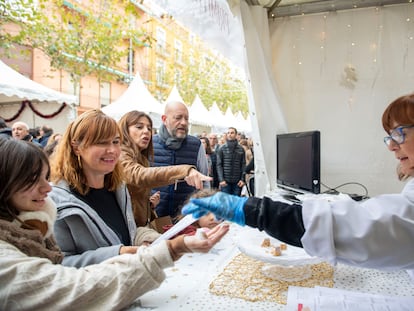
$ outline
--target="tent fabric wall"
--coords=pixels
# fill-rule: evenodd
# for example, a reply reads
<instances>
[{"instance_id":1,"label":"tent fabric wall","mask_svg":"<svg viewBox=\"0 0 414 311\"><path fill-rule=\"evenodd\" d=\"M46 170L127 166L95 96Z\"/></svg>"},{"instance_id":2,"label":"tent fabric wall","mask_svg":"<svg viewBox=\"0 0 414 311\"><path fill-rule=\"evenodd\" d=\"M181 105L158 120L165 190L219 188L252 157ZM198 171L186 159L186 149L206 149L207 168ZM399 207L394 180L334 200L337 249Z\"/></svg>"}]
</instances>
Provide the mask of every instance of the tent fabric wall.
<instances>
[{"instance_id":1,"label":"tent fabric wall","mask_svg":"<svg viewBox=\"0 0 414 311\"><path fill-rule=\"evenodd\" d=\"M47 125L53 129L55 133L59 133L63 134L67 127L70 122L76 118L76 110L72 105L67 105L60 114L52 118L45 119L37 115L29 108L24 109L20 116L15 120L11 122L7 122L10 127L14 122L18 121L22 121L28 124L32 128L39 126ZM36 109L44 114L51 114L55 112L59 106L58 104L51 102L32 102L32 104ZM5 105L0 104L0 116L6 118L15 115L19 109L22 103L14 103Z\"/></svg>"},{"instance_id":2,"label":"tent fabric wall","mask_svg":"<svg viewBox=\"0 0 414 311\"><path fill-rule=\"evenodd\" d=\"M259 6L249 6L243 0L238 5L232 7L233 12L241 22L244 38L245 53L244 57L245 63L245 69L248 83L249 113L252 125L252 137L254 142L255 164L255 196L262 196L267 192L275 188L276 184L276 134L286 132L287 128L284 114L279 101L275 83L271 69L269 41L267 17L267 11L263 8Z\"/></svg>"},{"instance_id":3,"label":"tent fabric wall","mask_svg":"<svg viewBox=\"0 0 414 311\"><path fill-rule=\"evenodd\" d=\"M324 184L332 188L345 183L358 183L368 188L370 196L384 193L399 192L404 184L398 181L395 174L397 163L392 155L385 146L382 139L386 134L382 128L381 117L386 106L396 98L414 91L414 4L403 4L316 14L269 20L270 37L272 50L272 70L280 92L280 102L284 110L288 124L289 131L299 131L317 129L321 130L321 177ZM359 184L354 184L338 189L350 193L365 193Z\"/></svg>"}]
</instances>

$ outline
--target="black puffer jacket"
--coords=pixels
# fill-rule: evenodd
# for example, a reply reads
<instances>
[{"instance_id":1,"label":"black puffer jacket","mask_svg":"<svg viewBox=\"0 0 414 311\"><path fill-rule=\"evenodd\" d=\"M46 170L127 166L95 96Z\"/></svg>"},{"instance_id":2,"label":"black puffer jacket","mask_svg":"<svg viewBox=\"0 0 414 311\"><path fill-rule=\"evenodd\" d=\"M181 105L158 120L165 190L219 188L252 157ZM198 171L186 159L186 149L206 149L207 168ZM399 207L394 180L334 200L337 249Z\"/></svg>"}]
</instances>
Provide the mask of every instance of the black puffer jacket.
<instances>
[{"instance_id":1,"label":"black puffer jacket","mask_svg":"<svg viewBox=\"0 0 414 311\"><path fill-rule=\"evenodd\" d=\"M228 183L236 183L241 180L243 180L243 173L245 169L246 164L245 159L245 152L242 146L240 146L237 142L233 141L228 141L227 143L220 147L218 151L216 151L217 155L217 173L219 182L225 181Z\"/></svg>"}]
</instances>

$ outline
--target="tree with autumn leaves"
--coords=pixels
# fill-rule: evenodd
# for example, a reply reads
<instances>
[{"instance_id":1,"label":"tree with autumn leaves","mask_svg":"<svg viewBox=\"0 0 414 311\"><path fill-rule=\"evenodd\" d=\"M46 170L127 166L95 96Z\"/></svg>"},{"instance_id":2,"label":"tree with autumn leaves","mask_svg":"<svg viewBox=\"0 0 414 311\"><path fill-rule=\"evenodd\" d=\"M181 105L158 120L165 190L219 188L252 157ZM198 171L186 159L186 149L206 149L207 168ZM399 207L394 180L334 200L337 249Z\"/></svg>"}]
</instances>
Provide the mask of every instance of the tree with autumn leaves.
<instances>
[{"instance_id":1,"label":"tree with autumn leaves","mask_svg":"<svg viewBox=\"0 0 414 311\"><path fill-rule=\"evenodd\" d=\"M63 70L69 73L75 85L79 85L82 77L94 76L100 81L113 81L125 77L128 66L127 61L130 46L135 50L144 46L151 47L154 40L151 33L146 33L144 28L135 26L140 14L131 0L84 1L80 2L63 0L54 1L46 0L13 0L0 3L0 46L3 56L12 56L20 45L41 50L50 60L51 67L55 70ZM172 84L176 83L186 103L192 103L197 93L206 106L210 107L215 100L223 111L229 106L235 111L241 111L247 114L247 97L244 82L231 71L228 65L220 59L214 60L209 64L204 64L200 58L196 57L196 63L191 65L185 60L184 70L179 81L175 81L174 62L170 64L171 69L166 72L166 80Z\"/></svg>"},{"instance_id":2,"label":"tree with autumn leaves","mask_svg":"<svg viewBox=\"0 0 414 311\"><path fill-rule=\"evenodd\" d=\"M146 42L151 42L151 37L141 30L134 27L127 27L137 16L136 10L130 1L123 0L107 1L90 1L87 5L73 4L69 1L61 0L51 2L47 0L16 0L5 2L0 9L1 18L0 27L0 46L7 53L17 46L26 46L40 50L50 59L51 67L57 70L64 70L70 73L73 80L78 83L82 77L90 75L96 76L98 80L112 80L117 72L111 69L120 64L127 56L129 50L125 48L126 40L132 39L132 43L136 46L141 46ZM5 27L12 24L18 29L11 32Z\"/></svg>"}]
</instances>

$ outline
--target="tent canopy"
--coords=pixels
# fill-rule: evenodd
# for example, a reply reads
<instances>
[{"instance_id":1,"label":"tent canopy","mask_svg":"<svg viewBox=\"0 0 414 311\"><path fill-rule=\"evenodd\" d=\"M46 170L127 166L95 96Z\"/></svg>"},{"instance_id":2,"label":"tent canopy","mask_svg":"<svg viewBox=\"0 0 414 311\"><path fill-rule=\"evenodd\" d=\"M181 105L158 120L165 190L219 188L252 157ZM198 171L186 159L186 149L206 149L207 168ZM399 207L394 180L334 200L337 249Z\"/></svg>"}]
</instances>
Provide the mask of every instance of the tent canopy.
<instances>
[{"instance_id":1,"label":"tent canopy","mask_svg":"<svg viewBox=\"0 0 414 311\"><path fill-rule=\"evenodd\" d=\"M200 98L198 94L197 94L194 100L192 105L189 108L189 113L190 119L193 123L202 125L206 125L208 126L212 124L212 119L210 118L208 109L205 107Z\"/></svg>"},{"instance_id":2,"label":"tent canopy","mask_svg":"<svg viewBox=\"0 0 414 311\"><path fill-rule=\"evenodd\" d=\"M106 114L118 120L126 113L135 110L142 111L151 114L161 115L163 111L162 105L154 98L148 90L143 81L138 72L129 86L127 90L115 101L109 105L101 109Z\"/></svg>"},{"instance_id":3,"label":"tent canopy","mask_svg":"<svg viewBox=\"0 0 414 311\"><path fill-rule=\"evenodd\" d=\"M174 85L165 103L167 103L171 101L176 101L184 103L184 101L179 92L176 86Z\"/></svg>"},{"instance_id":4,"label":"tent canopy","mask_svg":"<svg viewBox=\"0 0 414 311\"><path fill-rule=\"evenodd\" d=\"M8 66L4 62L0 61L0 104L14 104L23 100L45 102L63 104L61 103L72 104L77 104L78 100L75 96L62 93L46 87L22 75Z\"/></svg>"}]
</instances>

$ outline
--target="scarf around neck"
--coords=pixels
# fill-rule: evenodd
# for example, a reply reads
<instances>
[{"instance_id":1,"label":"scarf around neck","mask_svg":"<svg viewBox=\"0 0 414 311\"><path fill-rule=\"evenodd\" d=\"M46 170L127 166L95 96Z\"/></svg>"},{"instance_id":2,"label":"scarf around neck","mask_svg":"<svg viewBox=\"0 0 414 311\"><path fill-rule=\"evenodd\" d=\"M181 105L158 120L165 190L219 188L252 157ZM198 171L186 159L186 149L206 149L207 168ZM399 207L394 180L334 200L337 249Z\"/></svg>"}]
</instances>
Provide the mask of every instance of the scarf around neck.
<instances>
[{"instance_id":1,"label":"scarf around neck","mask_svg":"<svg viewBox=\"0 0 414 311\"><path fill-rule=\"evenodd\" d=\"M235 139L236 140L227 140L227 145L231 151L233 151L237 145L238 143L239 142Z\"/></svg>"},{"instance_id":2,"label":"scarf around neck","mask_svg":"<svg viewBox=\"0 0 414 311\"><path fill-rule=\"evenodd\" d=\"M159 136L162 142L163 141L164 142L168 149L174 150L178 150L181 146L181 145L185 138L179 138L171 136L168 131L164 124L161 124L159 131Z\"/></svg>"},{"instance_id":3,"label":"scarf around neck","mask_svg":"<svg viewBox=\"0 0 414 311\"><path fill-rule=\"evenodd\" d=\"M52 200L47 197L45 210L39 211L33 211L21 212L18 217L23 223L16 220L12 222L0 218L0 239L14 246L28 256L45 258L49 259L52 263L57 264L61 263L64 256L57 244L53 236L53 226L56 216L56 208Z\"/></svg>"}]
</instances>

